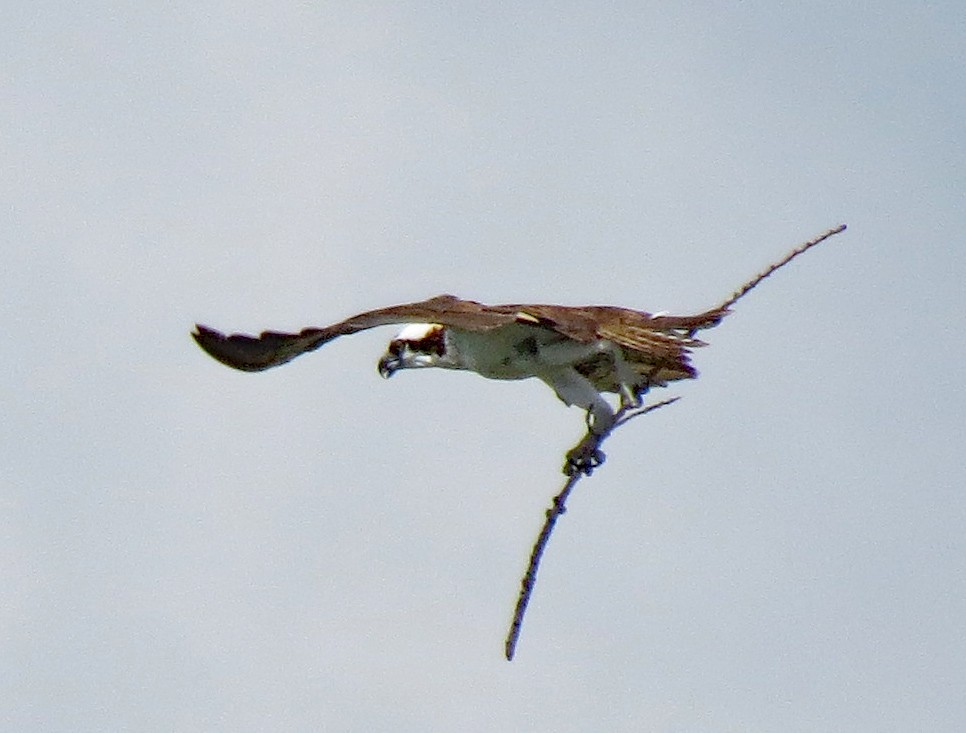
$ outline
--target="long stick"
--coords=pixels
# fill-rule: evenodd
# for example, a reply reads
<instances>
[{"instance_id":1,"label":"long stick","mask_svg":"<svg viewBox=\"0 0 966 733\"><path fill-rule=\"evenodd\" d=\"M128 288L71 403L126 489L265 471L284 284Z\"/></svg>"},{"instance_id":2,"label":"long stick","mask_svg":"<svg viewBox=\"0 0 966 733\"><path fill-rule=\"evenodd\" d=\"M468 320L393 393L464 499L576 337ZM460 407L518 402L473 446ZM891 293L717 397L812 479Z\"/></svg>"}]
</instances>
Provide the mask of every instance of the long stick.
<instances>
[{"instance_id":1,"label":"long stick","mask_svg":"<svg viewBox=\"0 0 966 733\"><path fill-rule=\"evenodd\" d=\"M523 620L536 580L537 571L545 549L557 520L566 510L566 501L578 480L589 472L575 471L568 478L562 490L553 498L551 507L547 509L545 522L532 549L527 569L521 581L521 588L515 608L512 622L505 641L505 656L508 661L513 659L515 649L522 627ZM622 408L617 412L615 424L608 433L599 436L595 435L595 449L599 449L604 440L618 427L634 418L673 403L681 398L675 397L641 408Z\"/></svg>"},{"instance_id":2,"label":"long stick","mask_svg":"<svg viewBox=\"0 0 966 733\"><path fill-rule=\"evenodd\" d=\"M842 224L827 231L815 238L802 244L790 252L780 260L774 263L743 285L718 307L722 310L727 309L777 270L784 266L800 255L829 238L846 230L846 225Z\"/></svg>"}]
</instances>

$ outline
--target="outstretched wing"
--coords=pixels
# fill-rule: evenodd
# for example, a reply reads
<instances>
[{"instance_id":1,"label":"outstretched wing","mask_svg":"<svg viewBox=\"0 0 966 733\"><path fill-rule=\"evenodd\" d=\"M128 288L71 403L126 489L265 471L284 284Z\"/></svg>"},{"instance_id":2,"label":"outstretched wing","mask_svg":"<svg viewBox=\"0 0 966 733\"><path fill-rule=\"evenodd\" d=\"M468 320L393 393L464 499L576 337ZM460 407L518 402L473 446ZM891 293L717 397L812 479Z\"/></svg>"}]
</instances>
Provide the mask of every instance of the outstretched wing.
<instances>
[{"instance_id":1,"label":"outstretched wing","mask_svg":"<svg viewBox=\"0 0 966 733\"><path fill-rule=\"evenodd\" d=\"M518 320L523 315L511 306L490 306L449 295L441 295L424 301L388 307L358 314L338 323L322 328L307 328L298 333L264 332L257 337L241 334L226 335L218 331L199 324L192 336L199 346L215 359L231 367L246 371L260 371L285 363L302 354L317 349L335 338L380 326L404 323L435 323L475 331L487 331Z\"/></svg>"},{"instance_id":2,"label":"outstretched wing","mask_svg":"<svg viewBox=\"0 0 966 733\"><path fill-rule=\"evenodd\" d=\"M259 371L283 364L304 353L315 350L337 337L380 326L404 323L435 323L472 331L487 331L516 322L555 331L563 336L584 343L606 338L622 347L636 371L656 382L696 376L687 359L689 348L704 345L692 336L695 331L716 325L728 312L723 307L693 316L655 316L644 312L609 306L569 306L530 304L488 305L450 295L441 295L424 301L368 311L323 328L307 328L298 333L266 331L256 337L242 334L227 335L199 324L192 337L209 355L228 366L245 371ZM608 379L601 376L591 380L610 392ZM599 366L586 364L587 373L601 371ZM602 373L613 371L605 366Z\"/></svg>"}]
</instances>

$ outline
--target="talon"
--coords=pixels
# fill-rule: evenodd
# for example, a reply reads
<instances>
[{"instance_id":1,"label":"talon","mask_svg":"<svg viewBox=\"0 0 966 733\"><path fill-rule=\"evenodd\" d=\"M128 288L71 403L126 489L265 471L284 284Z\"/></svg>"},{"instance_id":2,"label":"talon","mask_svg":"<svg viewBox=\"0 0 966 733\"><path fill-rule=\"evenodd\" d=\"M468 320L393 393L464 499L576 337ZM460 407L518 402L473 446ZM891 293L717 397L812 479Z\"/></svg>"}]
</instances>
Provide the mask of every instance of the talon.
<instances>
[{"instance_id":1,"label":"talon","mask_svg":"<svg viewBox=\"0 0 966 733\"><path fill-rule=\"evenodd\" d=\"M568 452L563 469L563 473L568 476L572 476L579 473L585 475L590 476L595 468L601 465L605 459L605 454L591 445L582 443Z\"/></svg>"}]
</instances>

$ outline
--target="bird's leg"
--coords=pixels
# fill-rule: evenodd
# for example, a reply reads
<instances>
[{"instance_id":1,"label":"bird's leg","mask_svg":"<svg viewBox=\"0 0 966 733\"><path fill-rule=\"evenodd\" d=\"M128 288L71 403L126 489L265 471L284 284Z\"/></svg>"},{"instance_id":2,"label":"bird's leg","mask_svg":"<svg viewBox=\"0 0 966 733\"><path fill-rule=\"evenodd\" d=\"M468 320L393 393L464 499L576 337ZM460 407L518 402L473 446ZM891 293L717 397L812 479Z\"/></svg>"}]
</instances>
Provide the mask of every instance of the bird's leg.
<instances>
[{"instance_id":1,"label":"bird's leg","mask_svg":"<svg viewBox=\"0 0 966 733\"><path fill-rule=\"evenodd\" d=\"M605 455L599 448L600 444L612 430L615 423L615 414L610 405L599 394L593 404L588 407L585 417L587 432L578 444L568 451L563 469L564 473L569 476L577 474L591 475L594 469L601 465L605 459Z\"/></svg>"},{"instance_id":2,"label":"bird's leg","mask_svg":"<svg viewBox=\"0 0 966 733\"><path fill-rule=\"evenodd\" d=\"M587 433L581 441L567 453L563 471L566 475L573 475L577 473L589 473L603 462L605 457L599 448L599 444L612 428L616 418L613 408L590 381L570 366L562 366L545 372L540 377L553 388L560 399L569 405L578 406L587 411L586 417Z\"/></svg>"},{"instance_id":3,"label":"bird's leg","mask_svg":"<svg viewBox=\"0 0 966 733\"><path fill-rule=\"evenodd\" d=\"M612 361L621 401L621 408L635 408L642 405L636 385L640 377L629 365L620 346L606 339L602 339L589 343L583 343L568 339L562 339L558 341L543 344L540 353L540 363L555 370L570 366L578 361L590 358L597 354L607 354ZM589 404L566 398L555 385L551 384L567 404L578 404L589 409Z\"/></svg>"},{"instance_id":4,"label":"bird's leg","mask_svg":"<svg viewBox=\"0 0 966 733\"><path fill-rule=\"evenodd\" d=\"M620 388L620 409L623 410L640 407L642 403L640 396L640 393L635 393L635 391L625 383L621 383Z\"/></svg>"},{"instance_id":5,"label":"bird's leg","mask_svg":"<svg viewBox=\"0 0 966 733\"><path fill-rule=\"evenodd\" d=\"M598 349L609 354L613 361L615 373L617 379L620 399L620 409L625 410L640 407L642 403L641 395L645 394L648 388L640 389L636 385L640 377L630 366L624 356L623 349L609 341L600 341Z\"/></svg>"}]
</instances>

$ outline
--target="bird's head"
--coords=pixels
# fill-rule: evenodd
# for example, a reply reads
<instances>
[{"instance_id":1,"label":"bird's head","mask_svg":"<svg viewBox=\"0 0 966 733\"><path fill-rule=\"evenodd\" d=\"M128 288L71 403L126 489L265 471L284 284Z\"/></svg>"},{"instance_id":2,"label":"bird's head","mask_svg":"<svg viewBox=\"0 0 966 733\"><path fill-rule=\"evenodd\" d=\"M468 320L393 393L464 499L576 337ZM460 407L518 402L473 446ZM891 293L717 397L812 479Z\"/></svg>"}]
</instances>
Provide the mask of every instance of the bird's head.
<instances>
[{"instance_id":1,"label":"bird's head","mask_svg":"<svg viewBox=\"0 0 966 733\"><path fill-rule=\"evenodd\" d=\"M383 378L389 378L399 369L437 366L446 352L445 327L439 324L409 324L389 343L386 354L378 361L378 371Z\"/></svg>"}]
</instances>

